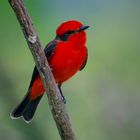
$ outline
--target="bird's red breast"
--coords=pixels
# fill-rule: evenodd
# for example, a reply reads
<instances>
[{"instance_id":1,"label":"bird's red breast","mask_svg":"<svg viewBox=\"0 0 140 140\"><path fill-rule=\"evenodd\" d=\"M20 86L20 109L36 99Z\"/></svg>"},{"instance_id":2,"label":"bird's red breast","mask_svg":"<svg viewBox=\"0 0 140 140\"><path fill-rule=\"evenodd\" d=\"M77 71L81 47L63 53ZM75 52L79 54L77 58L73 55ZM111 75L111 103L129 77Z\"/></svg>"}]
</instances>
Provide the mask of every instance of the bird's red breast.
<instances>
[{"instance_id":1,"label":"bird's red breast","mask_svg":"<svg viewBox=\"0 0 140 140\"><path fill-rule=\"evenodd\" d=\"M56 83L62 83L72 77L80 68L84 61L86 57L87 51L86 47L83 44L80 49L75 46L70 42L60 42L57 47L54 55L51 59L49 63L52 68L52 70L54 77L56 81Z\"/></svg>"}]
</instances>

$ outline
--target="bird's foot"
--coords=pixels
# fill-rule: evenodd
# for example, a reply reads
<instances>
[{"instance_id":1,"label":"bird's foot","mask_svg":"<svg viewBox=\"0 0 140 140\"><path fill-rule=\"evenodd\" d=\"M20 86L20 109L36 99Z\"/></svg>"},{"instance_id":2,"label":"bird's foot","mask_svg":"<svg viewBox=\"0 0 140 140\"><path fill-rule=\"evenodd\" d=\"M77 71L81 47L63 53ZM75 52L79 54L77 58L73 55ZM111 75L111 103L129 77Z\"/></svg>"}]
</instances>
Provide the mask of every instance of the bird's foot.
<instances>
[{"instance_id":1,"label":"bird's foot","mask_svg":"<svg viewBox=\"0 0 140 140\"><path fill-rule=\"evenodd\" d=\"M66 97L65 99L64 95L61 95L62 98L61 98L64 104L66 104Z\"/></svg>"}]
</instances>

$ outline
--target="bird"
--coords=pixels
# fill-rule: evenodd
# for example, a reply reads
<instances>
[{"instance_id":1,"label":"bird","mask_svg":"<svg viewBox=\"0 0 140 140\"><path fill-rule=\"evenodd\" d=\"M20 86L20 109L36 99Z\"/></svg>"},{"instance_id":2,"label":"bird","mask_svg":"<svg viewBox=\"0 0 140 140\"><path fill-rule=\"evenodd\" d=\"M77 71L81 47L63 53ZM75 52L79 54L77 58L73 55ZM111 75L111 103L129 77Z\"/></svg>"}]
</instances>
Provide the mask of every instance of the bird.
<instances>
[{"instance_id":1,"label":"bird","mask_svg":"<svg viewBox=\"0 0 140 140\"><path fill-rule=\"evenodd\" d=\"M86 45L86 41L87 39L85 30L89 27L76 20L68 20L70 21L66 21L59 25L57 29L56 30L56 35L55 39L54 39L48 43L44 49L45 55L46 56L53 75L56 83L61 94L62 100L66 104L66 100L62 92L61 87L64 82L68 80L79 71L81 71L85 66L87 62L88 56L88 51ZM17 119L21 117L22 117L25 122L28 123L32 121L34 115L38 105L45 92L45 90L43 84L36 66L35 65L32 75L28 90L26 94L23 99L16 108L12 111L11 116L12 119Z\"/></svg>"}]
</instances>

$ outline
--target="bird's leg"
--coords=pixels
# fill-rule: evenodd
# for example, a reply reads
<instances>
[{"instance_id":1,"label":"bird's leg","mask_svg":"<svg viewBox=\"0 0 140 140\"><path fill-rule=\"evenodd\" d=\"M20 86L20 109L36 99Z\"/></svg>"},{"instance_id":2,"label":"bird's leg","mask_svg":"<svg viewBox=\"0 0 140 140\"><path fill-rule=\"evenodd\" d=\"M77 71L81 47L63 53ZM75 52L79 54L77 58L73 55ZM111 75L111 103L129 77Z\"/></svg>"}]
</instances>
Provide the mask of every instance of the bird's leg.
<instances>
[{"instance_id":1,"label":"bird's leg","mask_svg":"<svg viewBox=\"0 0 140 140\"><path fill-rule=\"evenodd\" d=\"M62 92L61 88L61 84L58 85L58 86L62 99L62 100L64 103L65 104L66 104L66 100Z\"/></svg>"}]
</instances>

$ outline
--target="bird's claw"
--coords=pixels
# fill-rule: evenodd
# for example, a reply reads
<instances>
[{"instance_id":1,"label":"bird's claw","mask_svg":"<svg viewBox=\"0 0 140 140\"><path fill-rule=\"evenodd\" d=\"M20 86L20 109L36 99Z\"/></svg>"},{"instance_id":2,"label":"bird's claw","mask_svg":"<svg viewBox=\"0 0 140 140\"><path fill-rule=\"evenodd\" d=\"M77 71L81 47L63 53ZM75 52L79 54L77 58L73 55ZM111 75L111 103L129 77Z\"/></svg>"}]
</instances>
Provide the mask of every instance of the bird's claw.
<instances>
[{"instance_id":1,"label":"bird's claw","mask_svg":"<svg viewBox=\"0 0 140 140\"><path fill-rule=\"evenodd\" d=\"M62 96L62 100L65 105L66 103L66 99L62 94L61 98Z\"/></svg>"}]
</instances>

